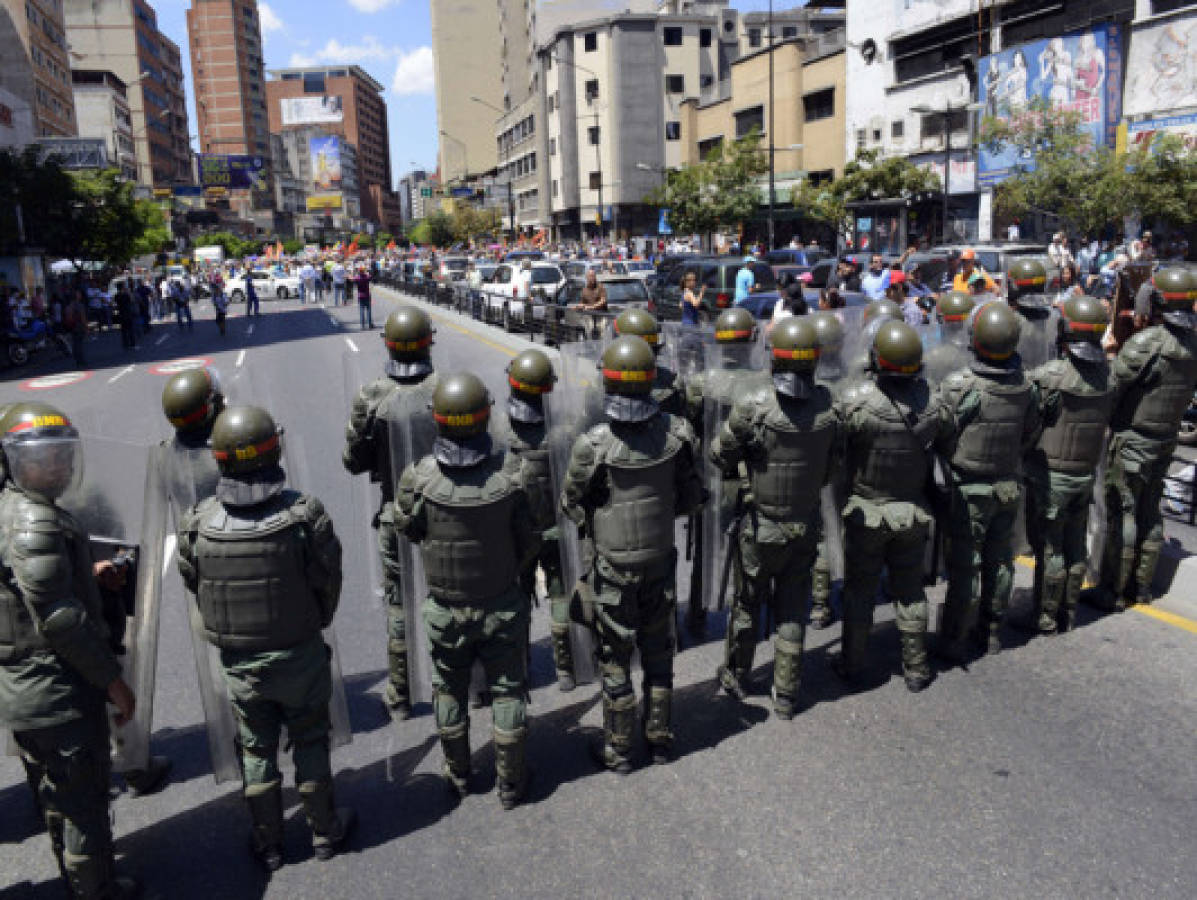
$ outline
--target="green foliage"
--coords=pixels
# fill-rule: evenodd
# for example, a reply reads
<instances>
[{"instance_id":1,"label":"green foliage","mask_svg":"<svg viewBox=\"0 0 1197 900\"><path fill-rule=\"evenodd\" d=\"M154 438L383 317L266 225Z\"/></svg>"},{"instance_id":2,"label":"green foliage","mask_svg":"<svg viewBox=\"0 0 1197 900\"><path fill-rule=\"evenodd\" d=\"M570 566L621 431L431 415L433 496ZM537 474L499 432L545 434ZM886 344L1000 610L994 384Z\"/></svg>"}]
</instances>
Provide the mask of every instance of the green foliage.
<instances>
[{"instance_id":1,"label":"green foliage","mask_svg":"<svg viewBox=\"0 0 1197 900\"><path fill-rule=\"evenodd\" d=\"M906 197L919 192L941 189L941 180L935 172L917 165L903 157L882 157L877 150L860 151L854 160L846 164L843 176L828 183L813 185L806 181L793 190L792 200L794 207L812 220L826 223L845 233L852 225L847 203L861 200Z\"/></svg>"},{"instance_id":2,"label":"green foliage","mask_svg":"<svg viewBox=\"0 0 1197 900\"><path fill-rule=\"evenodd\" d=\"M767 170L767 158L758 145L758 134L754 132L711 153L702 162L667 172L665 184L647 197L648 202L668 208L669 223L675 232L705 234L719 230L737 230L742 223L754 215L760 204L760 193L756 179Z\"/></svg>"},{"instance_id":3,"label":"green foliage","mask_svg":"<svg viewBox=\"0 0 1197 900\"><path fill-rule=\"evenodd\" d=\"M384 231L380 231L375 234L374 241L374 246L378 249L384 249L394 238L390 232Z\"/></svg>"},{"instance_id":4,"label":"green foliage","mask_svg":"<svg viewBox=\"0 0 1197 900\"><path fill-rule=\"evenodd\" d=\"M453 217L442 211L437 211L428 216L424 221L427 229L427 234L425 242L437 247L447 247L453 243L456 235Z\"/></svg>"},{"instance_id":5,"label":"green foliage","mask_svg":"<svg viewBox=\"0 0 1197 900\"><path fill-rule=\"evenodd\" d=\"M428 218L416 221L408 229L406 237L412 244L423 245L429 243L429 233Z\"/></svg>"},{"instance_id":6,"label":"green foliage","mask_svg":"<svg viewBox=\"0 0 1197 900\"><path fill-rule=\"evenodd\" d=\"M138 213L144 224L144 232L134 240L132 256L157 255L165 250L173 241L172 233L166 215L160 205L147 199L140 199L135 201Z\"/></svg>"},{"instance_id":7,"label":"green foliage","mask_svg":"<svg viewBox=\"0 0 1197 900\"><path fill-rule=\"evenodd\" d=\"M284 253L291 256L302 254L306 245L304 240L297 239L289 239L283 241L283 247Z\"/></svg>"},{"instance_id":8,"label":"green foliage","mask_svg":"<svg viewBox=\"0 0 1197 900\"><path fill-rule=\"evenodd\" d=\"M261 242L256 240L246 240L231 232L225 231L206 233L197 238L195 242L197 246L221 246L227 259L239 259L251 255L258 255L261 250Z\"/></svg>"},{"instance_id":9,"label":"green foliage","mask_svg":"<svg viewBox=\"0 0 1197 900\"><path fill-rule=\"evenodd\" d=\"M987 118L982 125L980 141L994 152L1014 147L1029 164L1017 166L1014 174L995 189L995 213L1002 218L1019 218L1034 211L1056 218L1071 235L1096 234L1108 226L1121 230L1123 217L1137 215L1149 220L1161 219L1181 226L1193 222L1197 200L1197 155L1177 136L1166 136L1151 147L1120 153L1108 147L1094 147L1077 113L1057 108L1039 98L1031 103L1024 114L1007 119Z\"/></svg>"},{"instance_id":10,"label":"green foliage","mask_svg":"<svg viewBox=\"0 0 1197 900\"><path fill-rule=\"evenodd\" d=\"M498 211L492 208L478 209L465 204L457 204L452 216L453 234L456 241L466 243L481 235L495 232L499 227L499 216Z\"/></svg>"}]
</instances>

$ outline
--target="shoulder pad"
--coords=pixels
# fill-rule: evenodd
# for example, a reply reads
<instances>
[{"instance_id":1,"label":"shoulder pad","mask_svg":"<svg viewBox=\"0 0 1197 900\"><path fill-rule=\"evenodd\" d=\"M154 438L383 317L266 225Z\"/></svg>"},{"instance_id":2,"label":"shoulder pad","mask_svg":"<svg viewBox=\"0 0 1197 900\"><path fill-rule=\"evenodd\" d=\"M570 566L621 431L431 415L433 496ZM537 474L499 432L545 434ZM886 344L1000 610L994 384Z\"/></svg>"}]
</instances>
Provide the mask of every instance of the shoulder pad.
<instances>
[{"instance_id":1,"label":"shoulder pad","mask_svg":"<svg viewBox=\"0 0 1197 900\"><path fill-rule=\"evenodd\" d=\"M280 499L287 505L290 512L295 518L305 522L314 523L327 514L325 508L320 500L314 496L295 491L289 490L283 493Z\"/></svg>"}]
</instances>

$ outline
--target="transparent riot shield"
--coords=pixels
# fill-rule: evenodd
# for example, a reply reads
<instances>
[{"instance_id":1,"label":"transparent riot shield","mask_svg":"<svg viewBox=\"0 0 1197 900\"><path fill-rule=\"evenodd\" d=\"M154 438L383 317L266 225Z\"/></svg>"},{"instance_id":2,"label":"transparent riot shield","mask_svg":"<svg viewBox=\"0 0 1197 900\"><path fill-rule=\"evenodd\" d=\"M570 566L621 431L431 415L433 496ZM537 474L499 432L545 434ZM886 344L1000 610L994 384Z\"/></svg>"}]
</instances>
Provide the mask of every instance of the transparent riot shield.
<instances>
[{"instance_id":1,"label":"transparent riot shield","mask_svg":"<svg viewBox=\"0 0 1197 900\"><path fill-rule=\"evenodd\" d=\"M60 506L69 511L89 534L93 561L108 560L124 572L124 586L115 592L100 588L111 642L121 662L123 676L138 699L134 718L123 726L111 725L113 768L119 772L141 769L147 767L152 720L166 519L162 480L156 455L150 447L92 435L82 435L85 480L79 488L60 499Z\"/></svg>"},{"instance_id":2,"label":"transparent riot shield","mask_svg":"<svg viewBox=\"0 0 1197 900\"><path fill-rule=\"evenodd\" d=\"M708 328L676 322L665 322L662 326L663 351L670 351L669 360L674 369L684 380L704 371L706 348L714 343L714 333Z\"/></svg>"},{"instance_id":3,"label":"transparent riot shield","mask_svg":"<svg viewBox=\"0 0 1197 900\"><path fill-rule=\"evenodd\" d=\"M971 358L971 353L968 348L967 328L964 323L942 322L934 326L938 333L930 347L924 346L924 376L932 387L938 386L949 375L967 365Z\"/></svg>"},{"instance_id":4,"label":"transparent riot shield","mask_svg":"<svg viewBox=\"0 0 1197 900\"><path fill-rule=\"evenodd\" d=\"M1052 308L1041 312L1020 315L1020 335L1017 351L1021 359L1024 371L1029 372L1036 368L1057 357L1057 343L1059 311Z\"/></svg>"},{"instance_id":5,"label":"transparent riot shield","mask_svg":"<svg viewBox=\"0 0 1197 900\"><path fill-rule=\"evenodd\" d=\"M702 603L706 610L725 608L732 586L732 571L735 564L734 541L743 511L744 487L740 478L728 478L711 462L710 451L730 413L735 398L743 391L770 384L769 373L759 368L760 348L755 344L714 344L708 349L707 366L702 385L703 405L703 474L709 497L703 509L702 540Z\"/></svg>"},{"instance_id":6,"label":"transparent riot shield","mask_svg":"<svg viewBox=\"0 0 1197 900\"><path fill-rule=\"evenodd\" d=\"M879 320L875 319L867 325L863 320L864 306L856 306L838 309L833 311L840 319L844 329L844 339L842 357L846 369L847 377L851 380L858 380L867 369L869 353Z\"/></svg>"},{"instance_id":7,"label":"transparent riot shield","mask_svg":"<svg viewBox=\"0 0 1197 900\"><path fill-rule=\"evenodd\" d=\"M833 470L832 480L822 488L820 496L822 535L820 550L832 581L841 583L844 576L844 562L841 518L840 512L846 500L846 472ZM837 351L824 349L821 353L816 371L816 381L828 387L837 400L847 388L851 381L845 361L845 354L843 346Z\"/></svg>"},{"instance_id":8,"label":"transparent riot shield","mask_svg":"<svg viewBox=\"0 0 1197 900\"><path fill-rule=\"evenodd\" d=\"M573 592L592 562L592 552L578 526L561 511L561 501L573 445L579 436L603 421L600 364L602 344L596 341L565 344L561 347L559 380L553 391L545 395L545 412L554 508L557 516L563 584L567 595ZM594 663L593 638L589 630L579 623L571 622L570 630L576 682L592 682L596 676Z\"/></svg>"}]
</instances>

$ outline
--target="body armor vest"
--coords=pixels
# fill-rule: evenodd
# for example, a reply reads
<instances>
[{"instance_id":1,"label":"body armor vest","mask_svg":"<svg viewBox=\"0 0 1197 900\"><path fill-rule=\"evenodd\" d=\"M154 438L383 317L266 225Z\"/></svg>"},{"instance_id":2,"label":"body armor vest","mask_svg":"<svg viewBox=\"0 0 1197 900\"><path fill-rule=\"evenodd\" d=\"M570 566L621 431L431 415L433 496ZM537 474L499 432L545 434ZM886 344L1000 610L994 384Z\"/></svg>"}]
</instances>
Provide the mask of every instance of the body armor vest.
<instances>
[{"instance_id":1,"label":"body armor vest","mask_svg":"<svg viewBox=\"0 0 1197 900\"><path fill-rule=\"evenodd\" d=\"M429 592L437 601L450 605L474 605L506 592L517 580L518 550L512 526L513 513L520 488L502 469L503 456L496 454L477 466L462 468L439 467L432 459L422 463L418 490L424 502L426 533L420 545Z\"/></svg>"},{"instance_id":2,"label":"body armor vest","mask_svg":"<svg viewBox=\"0 0 1197 900\"><path fill-rule=\"evenodd\" d=\"M595 429L599 439L596 446L597 466L605 474L607 494L605 502L593 512L591 526L597 551L614 564L629 567L642 567L659 560L674 548L675 470L683 443L671 433L668 416L658 415L643 425L619 427L603 425Z\"/></svg>"},{"instance_id":3,"label":"body armor vest","mask_svg":"<svg viewBox=\"0 0 1197 900\"><path fill-rule=\"evenodd\" d=\"M1103 452L1105 432L1113 402L1113 392L1109 384L1108 368L1104 363L1085 366L1094 371L1088 380L1069 358L1053 364L1052 379L1044 382L1044 388L1059 393L1059 408L1054 422L1046 424L1038 444L1051 470L1069 474L1085 475L1094 473Z\"/></svg>"},{"instance_id":4,"label":"body armor vest","mask_svg":"<svg viewBox=\"0 0 1197 900\"><path fill-rule=\"evenodd\" d=\"M207 641L221 648L257 651L283 650L297 645L321 632L320 604L307 583L304 523L290 511L299 494L287 489L272 499L252 507L226 507L212 497L201 511L195 553L199 575L196 597Z\"/></svg>"},{"instance_id":5,"label":"body armor vest","mask_svg":"<svg viewBox=\"0 0 1197 900\"><path fill-rule=\"evenodd\" d=\"M512 420L510 425L513 435L509 450L519 458L521 475L534 522L540 530L551 528L556 522L548 447L546 437L546 427L544 423L523 423Z\"/></svg>"},{"instance_id":6,"label":"body armor vest","mask_svg":"<svg viewBox=\"0 0 1197 900\"><path fill-rule=\"evenodd\" d=\"M934 409L930 407L930 393L925 381L919 380L906 385L887 388L893 397L892 402L871 379L856 389L862 395L870 426L866 432L852 436L848 449L848 470L851 476L851 492L878 502L925 503L925 485L930 463L930 448L938 432L938 423Z\"/></svg>"},{"instance_id":7,"label":"body armor vest","mask_svg":"<svg viewBox=\"0 0 1197 900\"><path fill-rule=\"evenodd\" d=\"M830 393L819 389L812 398L804 402L780 401L774 394L763 401L769 405L757 425L756 430L764 451L763 458L751 458L747 464L754 505L766 516L776 521L804 520L819 508L820 492L826 478L831 447L835 432Z\"/></svg>"},{"instance_id":8,"label":"body armor vest","mask_svg":"<svg viewBox=\"0 0 1197 900\"><path fill-rule=\"evenodd\" d=\"M1020 472L1026 414L1032 399L1031 385L1021 376L1009 382L981 377L970 371L961 376L968 380L962 396L975 392L979 400L979 408L958 435L954 452L950 460L952 468L970 478L979 479L1017 478Z\"/></svg>"},{"instance_id":9,"label":"body armor vest","mask_svg":"<svg viewBox=\"0 0 1197 900\"><path fill-rule=\"evenodd\" d=\"M1158 335L1153 350L1158 356L1153 374L1144 385L1132 385L1124 403L1133 404L1129 425L1131 429L1145 436L1162 440L1174 440L1184 413L1193 398L1194 387L1197 383L1197 337L1190 333L1181 341L1166 326L1156 326Z\"/></svg>"}]
</instances>

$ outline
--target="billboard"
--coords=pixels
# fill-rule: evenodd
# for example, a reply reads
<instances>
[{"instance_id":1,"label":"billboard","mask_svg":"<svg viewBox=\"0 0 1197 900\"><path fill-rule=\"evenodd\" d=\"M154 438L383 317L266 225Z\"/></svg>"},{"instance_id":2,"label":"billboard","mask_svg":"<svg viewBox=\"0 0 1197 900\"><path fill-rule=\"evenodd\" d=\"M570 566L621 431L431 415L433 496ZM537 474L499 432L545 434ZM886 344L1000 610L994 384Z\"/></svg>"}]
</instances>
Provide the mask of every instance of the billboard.
<instances>
[{"instance_id":1,"label":"billboard","mask_svg":"<svg viewBox=\"0 0 1197 900\"><path fill-rule=\"evenodd\" d=\"M1128 124L1127 139L1128 149L1145 149L1152 151L1162 135L1169 134L1176 135L1183 139L1190 152L1197 152L1197 114L1143 120Z\"/></svg>"},{"instance_id":2,"label":"billboard","mask_svg":"<svg viewBox=\"0 0 1197 900\"><path fill-rule=\"evenodd\" d=\"M343 206L343 195L339 193L309 195L306 199L306 207L307 211L328 210L340 210Z\"/></svg>"},{"instance_id":3,"label":"billboard","mask_svg":"<svg viewBox=\"0 0 1197 900\"><path fill-rule=\"evenodd\" d=\"M1156 115L1175 110L1184 110L1197 106L1197 15L1135 28L1130 43L1124 115L1136 117Z\"/></svg>"},{"instance_id":4,"label":"billboard","mask_svg":"<svg viewBox=\"0 0 1197 900\"><path fill-rule=\"evenodd\" d=\"M260 156L213 154L199 154L200 184L206 188L245 189L250 188L261 190L266 188L266 159Z\"/></svg>"},{"instance_id":5,"label":"billboard","mask_svg":"<svg viewBox=\"0 0 1197 900\"><path fill-rule=\"evenodd\" d=\"M1077 111L1081 115L1082 127L1095 145L1114 146L1121 107L1122 54L1120 29L1118 25L1103 24L1086 31L1016 46L981 59L978 69L978 95L987 117L1016 118L1025 111L1032 99L1041 98L1055 106ZM996 154L981 146L978 155L977 185L992 186L1008 178L1019 168L1034 168L1033 158L1020 158L1018 149L1007 147Z\"/></svg>"},{"instance_id":6,"label":"billboard","mask_svg":"<svg viewBox=\"0 0 1197 900\"><path fill-rule=\"evenodd\" d=\"M339 138L335 135L323 135L309 138L309 149L312 180L316 190L325 192L337 190L341 187L342 177L341 160Z\"/></svg>"},{"instance_id":7,"label":"billboard","mask_svg":"<svg viewBox=\"0 0 1197 900\"><path fill-rule=\"evenodd\" d=\"M283 126L313 124L334 124L343 122L343 98L339 95L324 95L287 98L280 99L281 118Z\"/></svg>"}]
</instances>

